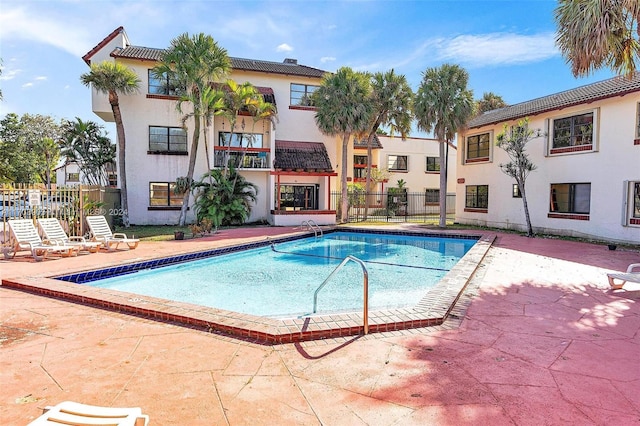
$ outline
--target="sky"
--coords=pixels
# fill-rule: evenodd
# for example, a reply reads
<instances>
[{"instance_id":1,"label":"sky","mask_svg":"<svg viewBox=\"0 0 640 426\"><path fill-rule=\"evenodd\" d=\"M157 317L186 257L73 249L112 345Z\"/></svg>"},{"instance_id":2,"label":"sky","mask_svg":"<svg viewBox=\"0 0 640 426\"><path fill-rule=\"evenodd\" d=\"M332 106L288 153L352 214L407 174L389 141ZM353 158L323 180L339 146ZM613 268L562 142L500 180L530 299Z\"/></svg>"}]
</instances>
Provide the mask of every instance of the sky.
<instances>
[{"instance_id":1,"label":"sky","mask_svg":"<svg viewBox=\"0 0 640 426\"><path fill-rule=\"evenodd\" d=\"M413 90L417 91L425 70L447 63L461 65L469 74L469 87L477 100L487 91L499 95L510 105L567 90L615 76L610 70L601 70L585 78L574 78L568 65L555 45L556 27L553 14L558 2L551 0L439 0L352 0L298 1L136 0L117 1L102 0L0 0L0 57L2 61L0 118L9 113L51 115L55 120L80 118L104 125L111 138L115 140L115 126L105 123L91 111L91 91L80 83L80 75L90 70L81 57L117 28L123 26L132 45L165 49L174 38L184 33L210 35L233 57L281 62L286 58L296 58L300 64L332 72L344 65L356 70L374 72L394 69L396 73L405 75Z\"/></svg>"}]
</instances>

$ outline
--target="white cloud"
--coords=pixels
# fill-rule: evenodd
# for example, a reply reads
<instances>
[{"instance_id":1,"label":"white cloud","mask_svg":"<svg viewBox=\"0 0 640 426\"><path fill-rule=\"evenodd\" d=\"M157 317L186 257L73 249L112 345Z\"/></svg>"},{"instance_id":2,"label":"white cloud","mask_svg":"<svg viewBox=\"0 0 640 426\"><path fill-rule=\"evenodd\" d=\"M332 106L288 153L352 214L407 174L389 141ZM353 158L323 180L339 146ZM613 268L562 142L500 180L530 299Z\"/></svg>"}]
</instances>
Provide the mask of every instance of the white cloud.
<instances>
[{"instance_id":1,"label":"white cloud","mask_svg":"<svg viewBox=\"0 0 640 426\"><path fill-rule=\"evenodd\" d=\"M285 43L284 43L277 46L276 51L279 52L290 52L294 50L291 46Z\"/></svg>"},{"instance_id":2,"label":"white cloud","mask_svg":"<svg viewBox=\"0 0 640 426\"><path fill-rule=\"evenodd\" d=\"M545 33L533 35L523 35L508 33L492 33L477 35L461 35L449 40L443 39L433 40L429 43L435 47L437 58L444 60L450 60L476 66L510 65L530 63L542 61L558 55L559 52L555 45L555 33Z\"/></svg>"},{"instance_id":3,"label":"white cloud","mask_svg":"<svg viewBox=\"0 0 640 426\"><path fill-rule=\"evenodd\" d=\"M2 75L0 75L0 80L11 80L13 79L22 72L20 69L9 69L9 71L6 67L2 67Z\"/></svg>"},{"instance_id":4,"label":"white cloud","mask_svg":"<svg viewBox=\"0 0 640 426\"><path fill-rule=\"evenodd\" d=\"M46 76L39 76L34 79L37 81L44 81L48 79Z\"/></svg>"},{"instance_id":5,"label":"white cloud","mask_svg":"<svg viewBox=\"0 0 640 426\"><path fill-rule=\"evenodd\" d=\"M80 25L75 25L50 15L44 16L38 16L36 9L27 12L24 8L4 9L0 17L0 38L4 40L20 39L33 41L54 46L78 57L86 53L95 41L95 34L91 34L87 31L82 29Z\"/></svg>"},{"instance_id":6,"label":"white cloud","mask_svg":"<svg viewBox=\"0 0 640 426\"><path fill-rule=\"evenodd\" d=\"M337 60L336 59L335 57L325 56L326 57L321 57L320 60L321 63L333 62Z\"/></svg>"},{"instance_id":7,"label":"white cloud","mask_svg":"<svg viewBox=\"0 0 640 426\"><path fill-rule=\"evenodd\" d=\"M33 86L35 84L31 83L26 83L21 86L23 88L29 88Z\"/></svg>"}]
</instances>

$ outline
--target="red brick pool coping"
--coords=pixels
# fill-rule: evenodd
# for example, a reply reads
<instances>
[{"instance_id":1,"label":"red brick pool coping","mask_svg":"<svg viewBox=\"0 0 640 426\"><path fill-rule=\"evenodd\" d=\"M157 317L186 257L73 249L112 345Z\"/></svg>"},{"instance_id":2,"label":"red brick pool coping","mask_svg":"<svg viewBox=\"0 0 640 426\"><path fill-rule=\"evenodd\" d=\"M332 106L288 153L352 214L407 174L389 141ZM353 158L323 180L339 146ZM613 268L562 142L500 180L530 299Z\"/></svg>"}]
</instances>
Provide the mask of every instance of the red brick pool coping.
<instances>
[{"instance_id":1,"label":"red brick pool coping","mask_svg":"<svg viewBox=\"0 0 640 426\"><path fill-rule=\"evenodd\" d=\"M264 344L280 344L364 334L363 312L319 315L302 318L276 319L251 315L113 290L75 284L49 278L26 277L2 279L2 286L40 295L180 325L209 332L228 335ZM369 311L369 333L401 330L441 325L449 315L482 260L495 240L496 234L478 236L478 241L452 269L414 307L396 309ZM430 235L421 231L420 235Z\"/></svg>"}]
</instances>

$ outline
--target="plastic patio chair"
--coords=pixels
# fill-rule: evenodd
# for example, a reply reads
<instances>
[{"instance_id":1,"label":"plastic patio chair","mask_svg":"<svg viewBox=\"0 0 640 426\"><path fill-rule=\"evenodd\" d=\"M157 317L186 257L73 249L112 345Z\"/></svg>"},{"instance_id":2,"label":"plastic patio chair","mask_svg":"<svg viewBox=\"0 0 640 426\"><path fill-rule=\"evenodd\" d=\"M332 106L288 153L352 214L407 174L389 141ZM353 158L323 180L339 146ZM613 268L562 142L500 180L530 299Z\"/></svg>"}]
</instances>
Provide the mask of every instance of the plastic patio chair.
<instances>
[{"instance_id":1,"label":"plastic patio chair","mask_svg":"<svg viewBox=\"0 0 640 426\"><path fill-rule=\"evenodd\" d=\"M47 240L66 246L77 247L79 251L87 251L94 253L98 251L102 243L98 242L87 241L84 237L78 236L68 236L58 219L54 218L41 218L37 220L38 226L43 235Z\"/></svg>"},{"instance_id":2,"label":"plastic patio chair","mask_svg":"<svg viewBox=\"0 0 640 426\"><path fill-rule=\"evenodd\" d=\"M64 401L52 407L46 407L43 414L26 426L69 425L99 425L130 426L144 426L148 425L149 417L143 414L139 407L133 408L125 408L105 407L88 405L70 401Z\"/></svg>"},{"instance_id":3,"label":"plastic patio chair","mask_svg":"<svg viewBox=\"0 0 640 426\"><path fill-rule=\"evenodd\" d=\"M94 216L87 216L86 221L89 227L92 241L97 241L102 243L107 250L111 251L117 249L120 244L123 243L127 245L129 249L135 249L139 243L139 239L129 238L123 233L113 233L105 217L101 215Z\"/></svg>"},{"instance_id":4,"label":"plastic patio chair","mask_svg":"<svg viewBox=\"0 0 640 426\"><path fill-rule=\"evenodd\" d=\"M612 289L621 289L626 282L631 282L640 283L640 272L632 272L636 268L640 268L640 262L635 264L630 264L627 269L626 273L609 273L607 274L610 285ZM621 283L616 283L614 280L616 279L621 280Z\"/></svg>"},{"instance_id":5,"label":"plastic patio chair","mask_svg":"<svg viewBox=\"0 0 640 426\"><path fill-rule=\"evenodd\" d=\"M31 219L14 219L7 221L9 226L10 234L10 240L14 244L3 248L3 253L6 259L13 259L18 251L30 251L35 260L38 261L45 259L48 254L55 253L65 257L68 256L77 255L78 251L78 247L66 246L47 240L42 240L35 227Z\"/></svg>"}]
</instances>

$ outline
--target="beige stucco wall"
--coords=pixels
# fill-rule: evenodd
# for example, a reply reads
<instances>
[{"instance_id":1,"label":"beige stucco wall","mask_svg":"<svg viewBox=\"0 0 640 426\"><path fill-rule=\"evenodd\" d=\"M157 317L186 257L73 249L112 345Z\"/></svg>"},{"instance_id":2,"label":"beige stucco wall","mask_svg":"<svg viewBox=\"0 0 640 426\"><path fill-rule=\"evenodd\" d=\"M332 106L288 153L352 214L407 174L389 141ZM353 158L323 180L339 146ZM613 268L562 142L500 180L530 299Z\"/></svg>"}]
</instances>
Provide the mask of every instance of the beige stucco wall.
<instances>
[{"instance_id":1,"label":"beige stucco wall","mask_svg":"<svg viewBox=\"0 0 640 426\"><path fill-rule=\"evenodd\" d=\"M130 44L126 34L122 31L104 45L101 49L94 53L90 59L92 64L98 64L104 61L114 62L114 58L109 55L117 48L123 48ZM92 109L99 117L108 122L113 122L113 115L111 106L108 101L108 96L100 94L92 88Z\"/></svg>"},{"instance_id":2,"label":"beige stucco wall","mask_svg":"<svg viewBox=\"0 0 640 426\"><path fill-rule=\"evenodd\" d=\"M404 141L399 137L380 136L379 139L384 149L377 150L378 157L377 162L379 168L388 169L388 155L408 155L408 172L391 172L389 182L384 187L397 187L397 181L403 179L406 183L406 187L409 192L419 192L429 189L440 189L440 174L436 172L426 172L426 157L439 157L439 143L436 139L422 138L408 138ZM448 160L447 194L454 194L456 189L455 179L457 166L456 159L456 147L449 144ZM366 150L362 150L362 155L366 155Z\"/></svg>"},{"instance_id":3,"label":"beige stucco wall","mask_svg":"<svg viewBox=\"0 0 640 426\"><path fill-rule=\"evenodd\" d=\"M537 167L529 176L526 182L526 190L531 220L535 232L545 232L610 241L640 243L640 226L623 226L622 221L624 207L623 196L623 181L640 181L640 145L634 145L639 96L635 93L529 117L531 129L540 129L546 134L529 142L526 148L530 158ZM522 230L526 229L522 198L512 198L512 186L516 181L500 171L499 164L509 162L506 152L495 146L496 137L502 130L502 124L469 130L459 136L457 179L465 182L457 184L456 221L463 223ZM548 155L547 137L550 133L548 126L553 119L583 113L595 111L594 122L595 151ZM591 183L591 192L589 220L548 218L550 200L550 185L555 183ZM465 146L466 136L482 133L493 131L490 163L465 164ZM465 212L465 185L489 185L488 211L484 213L476 212ZM516 121L507 123L512 126Z\"/></svg>"},{"instance_id":4,"label":"beige stucco wall","mask_svg":"<svg viewBox=\"0 0 640 426\"><path fill-rule=\"evenodd\" d=\"M75 186L80 185L83 179L83 175L79 167L76 163L69 163L69 164L61 166L55 169L56 177L56 182L58 186ZM67 173L79 173L79 181L67 181Z\"/></svg>"}]
</instances>

